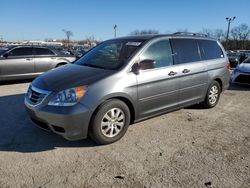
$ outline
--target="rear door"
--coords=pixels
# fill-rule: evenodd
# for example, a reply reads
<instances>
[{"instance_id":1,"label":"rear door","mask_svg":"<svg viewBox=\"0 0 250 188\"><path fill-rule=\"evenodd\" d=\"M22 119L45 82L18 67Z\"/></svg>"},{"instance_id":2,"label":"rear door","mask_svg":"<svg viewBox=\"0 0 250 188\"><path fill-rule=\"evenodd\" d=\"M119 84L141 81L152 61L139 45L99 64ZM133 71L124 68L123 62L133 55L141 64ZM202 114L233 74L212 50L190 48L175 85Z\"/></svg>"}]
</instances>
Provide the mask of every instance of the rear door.
<instances>
[{"instance_id":1,"label":"rear door","mask_svg":"<svg viewBox=\"0 0 250 188\"><path fill-rule=\"evenodd\" d=\"M172 108L177 107L178 103L179 81L178 77L179 75L179 69L178 65L173 65L173 59L172 52L170 44L169 39L161 39L152 43L141 53L140 58L140 63L144 60L153 60L155 61L153 69L151 66L149 69L141 70L137 76L138 90L138 100L139 114L140 118L152 115Z\"/></svg>"},{"instance_id":2,"label":"rear door","mask_svg":"<svg viewBox=\"0 0 250 188\"><path fill-rule=\"evenodd\" d=\"M34 61L31 47L16 47L8 51L8 57L1 60L0 59L1 76L9 77L8 76L12 77L13 76L17 76L33 74L34 72Z\"/></svg>"},{"instance_id":3,"label":"rear door","mask_svg":"<svg viewBox=\"0 0 250 188\"><path fill-rule=\"evenodd\" d=\"M40 73L45 72L53 68L54 68L54 66L56 59L57 58L55 53L51 50L47 48L39 47L35 47L33 48L34 58L35 68L35 72Z\"/></svg>"},{"instance_id":4,"label":"rear door","mask_svg":"<svg viewBox=\"0 0 250 188\"><path fill-rule=\"evenodd\" d=\"M204 96L206 93L207 84L208 80L208 76L205 62L201 58L197 40L193 39L179 38L175 38L171 40L174 54L174 63L179 65L180 71L181 80L180 85L180 92L179 94L180 106L186 106L184 105L194 104L195 102L199 102L204 99Z\"/></svg>"}]
</instances>

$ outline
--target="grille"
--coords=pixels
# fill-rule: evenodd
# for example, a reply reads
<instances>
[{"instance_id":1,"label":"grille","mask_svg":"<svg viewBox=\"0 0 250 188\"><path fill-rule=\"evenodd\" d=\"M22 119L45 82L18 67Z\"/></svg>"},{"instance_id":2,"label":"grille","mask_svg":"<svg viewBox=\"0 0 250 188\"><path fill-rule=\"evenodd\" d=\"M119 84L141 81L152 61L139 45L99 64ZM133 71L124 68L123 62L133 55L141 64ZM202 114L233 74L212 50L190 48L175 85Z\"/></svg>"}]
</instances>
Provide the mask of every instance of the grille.
<instances>
[{"instance_id":1,"label":"grille","mask_svg":"<svg viewBox=\"0 0 250 188\"><path fill-rule=\"evenodd\" d=\"M32 105L37 105L41 103L49 93L50 92L46 91L36 88L32 86L30 87L29 88L27 94L27 96L29 100Z\"/></svg>"},{"instance_id":2,"label":"grille","mask_svg":"<svg viewBox=\"0 0 250 188\"><path fill-rule=\"evenodd\" d=\"M235 80L235 82L244 83L250 84L250 75L239 75Z\"/></svg>"}]
</instances>

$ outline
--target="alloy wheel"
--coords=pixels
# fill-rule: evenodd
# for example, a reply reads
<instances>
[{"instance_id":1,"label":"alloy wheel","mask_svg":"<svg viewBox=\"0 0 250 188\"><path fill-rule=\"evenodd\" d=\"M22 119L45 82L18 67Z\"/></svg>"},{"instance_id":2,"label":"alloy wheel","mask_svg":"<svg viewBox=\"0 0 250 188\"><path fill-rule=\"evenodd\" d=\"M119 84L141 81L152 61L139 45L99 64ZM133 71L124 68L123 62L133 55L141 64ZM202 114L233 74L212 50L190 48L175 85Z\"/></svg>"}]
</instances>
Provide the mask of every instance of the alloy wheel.
<instances>
[{"instance_id":1,"label":"alloy wheel","mask_svg":"<svg viewBox=\"0 0 250 188\"><path fill-rule=\"evenodd\" d=\"M125 124L125 115L123 111L121 109L117 108L113 108L106 112L106 113L103 117L101 123L101 130L103 135L110 138L117 136L122 130Z\"/></svg>"},{"instance_id":2,"label":"alloy wheel","mask_svg":"<svg viewBox=\"0 0 250 188\"><path fill-rule=\"evenodd\" d=\"M209 101L211 105L214 105L217 101L219 94L219 90L217 86L215 85L213 86L212 86L209 92Z\"/></svg>"}]
</instances>

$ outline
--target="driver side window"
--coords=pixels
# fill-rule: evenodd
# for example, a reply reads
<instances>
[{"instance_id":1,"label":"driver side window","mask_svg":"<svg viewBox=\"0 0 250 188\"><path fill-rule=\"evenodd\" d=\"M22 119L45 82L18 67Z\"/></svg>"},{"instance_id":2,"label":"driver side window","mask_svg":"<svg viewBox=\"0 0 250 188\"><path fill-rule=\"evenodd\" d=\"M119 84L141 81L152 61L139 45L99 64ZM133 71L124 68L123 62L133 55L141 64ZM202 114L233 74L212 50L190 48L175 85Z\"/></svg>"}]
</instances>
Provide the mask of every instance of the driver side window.
<instances>
[{"instance_id":1,"label":"driver side window","mask_svg":"<svg viewBox=\"0 0 250 188\"><path fill-rule=\"evenodd\" d=\"M22 47L20 48L16 48L12 50L7 54L10 54L8 55L12 57L15 56L31 56L32 54L32 48L26 47Z\"/></svg>"},{"instance_id":2,"label":"driver side window","mask_svg":"<svg viewBox=\"0 0 250 188\"><path fill-rule=\"evenodd\" d=\"M171 46L169 40L160 40L162 41L158 41L150 45L140 56L140 61L147 60L153 60L155 61L154 68L158 68L165 67L172 65L173 65L173 60Z\"/></svg>"}]
</instances>

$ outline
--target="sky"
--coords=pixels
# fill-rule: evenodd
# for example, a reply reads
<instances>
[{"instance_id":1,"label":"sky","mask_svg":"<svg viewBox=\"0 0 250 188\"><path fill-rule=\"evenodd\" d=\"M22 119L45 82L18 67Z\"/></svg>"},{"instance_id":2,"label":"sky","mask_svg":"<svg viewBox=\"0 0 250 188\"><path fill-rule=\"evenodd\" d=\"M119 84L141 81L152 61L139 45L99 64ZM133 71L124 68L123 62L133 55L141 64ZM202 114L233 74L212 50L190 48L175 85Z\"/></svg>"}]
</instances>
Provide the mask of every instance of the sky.
<instances>
[{"instance_id":1,"label":"sky","mask_svg":"<svg viewBox=\"0 0 250 188\"><path fill-rule=\"evenodd\" d=\"M117 24L117 36L126 36L136 29L152 29L157 30L161 33L167 33L176 31L186 29L190 32L201 32L203 28L214 29L227 29L227 23L225 18L236 16L236 18L232 23L232 27L239 25L243 23L250 25L250 0L173 0L171 1L165 0L76 0L2 0L0 3L0 17L1 21L0 28L0 38L9 41L34 40L43 40L47 38L56 39L66 38L62 30L71 30L74 34L72 38L74 40L84 39L88 36L93 36L98 40L106 40L114 37L114 31L113 26Z\"/></svg>"}]
</instances>

